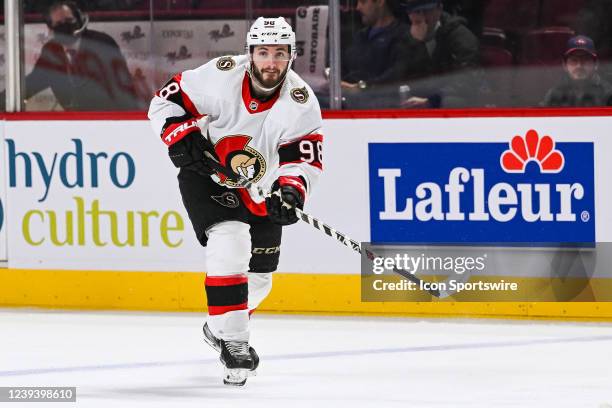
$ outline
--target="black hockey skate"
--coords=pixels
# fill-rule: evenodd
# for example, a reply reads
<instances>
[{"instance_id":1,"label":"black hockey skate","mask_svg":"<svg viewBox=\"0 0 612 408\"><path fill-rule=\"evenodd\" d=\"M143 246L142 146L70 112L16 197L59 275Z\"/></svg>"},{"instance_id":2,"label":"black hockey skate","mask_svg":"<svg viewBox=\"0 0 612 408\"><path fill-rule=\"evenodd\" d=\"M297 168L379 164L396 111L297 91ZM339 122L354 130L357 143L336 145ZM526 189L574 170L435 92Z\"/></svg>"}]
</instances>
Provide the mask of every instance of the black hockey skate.
<instances>
[{"instance_id":1,"label":"black hockey skate","mask_svg":"<svg viewBox=\"0 0 612 408\"><path fill-rule=\"evenodd\" d=\"M246 383L247 377L255 372L256 362L253 357L254 349L245 341L225 341L221 339L220 342L221 348L220 359L225 368L223 381L225 385L242 386Z\"/></svg>"},{"instance_id":2,"label":"black hockey skate","mask_svg":"<svg viewBox=\"0 0 612 408\"><path fill-rule=\"evenodd\" d=\"M216 337L211 331L206 322L203 327L204 341L209 345L215 350L220 353L221 353L222 348L221 344L222 340ZM252 368L249 370L248 375L251 376L256 376L256 370L259 364L259 358L254 348L249 346L248 350L252 360L253 364ZM224 361L221 355L221 360L226 367L227 367ZM236 384L239 385L244 385L244 381L242 384Z\"/></svg>"}]
</instances>

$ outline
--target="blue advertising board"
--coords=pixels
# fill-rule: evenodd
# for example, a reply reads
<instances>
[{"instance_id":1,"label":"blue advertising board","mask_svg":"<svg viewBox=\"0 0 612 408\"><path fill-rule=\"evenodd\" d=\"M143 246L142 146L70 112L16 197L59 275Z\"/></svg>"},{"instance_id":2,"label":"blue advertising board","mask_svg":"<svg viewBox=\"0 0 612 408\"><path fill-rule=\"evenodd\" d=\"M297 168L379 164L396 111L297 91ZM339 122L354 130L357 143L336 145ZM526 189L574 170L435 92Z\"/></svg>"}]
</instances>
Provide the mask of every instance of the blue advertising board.
<instances>
[{"instance_id":1,"label":"blue advertising board","mask_svg":"<svg viewBox=\"0 0 612 408\"><path fill-rule=\"evenodd\" d=\"M555 142L551 136L541 136L533 129L524 135L513 137L509 143L468 142L462 143L369 143L369 166L371 242L378 243L594 243L595 238L594 146L592 142Z\"/></svg>"}]
</instances>

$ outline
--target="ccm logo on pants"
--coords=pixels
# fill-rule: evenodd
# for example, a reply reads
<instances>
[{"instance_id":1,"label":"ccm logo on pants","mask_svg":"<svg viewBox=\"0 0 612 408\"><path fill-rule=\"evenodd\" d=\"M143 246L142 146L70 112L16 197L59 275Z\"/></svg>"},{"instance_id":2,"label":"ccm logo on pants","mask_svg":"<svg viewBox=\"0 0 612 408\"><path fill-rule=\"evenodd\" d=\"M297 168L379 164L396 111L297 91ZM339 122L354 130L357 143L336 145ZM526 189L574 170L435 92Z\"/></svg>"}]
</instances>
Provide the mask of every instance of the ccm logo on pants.
<instances>
[{"instance_id":1,"label":"ccm logo on pants","mask_svg":"<svg viewBox=\"0 0 612 408\"><path fill-rule=\"evenodd\" d=\"M277 247L263 248L253 248L252 251L253 254L275 254L280 252L280 246L275 246Z\"/></svg>"}]
</instances>

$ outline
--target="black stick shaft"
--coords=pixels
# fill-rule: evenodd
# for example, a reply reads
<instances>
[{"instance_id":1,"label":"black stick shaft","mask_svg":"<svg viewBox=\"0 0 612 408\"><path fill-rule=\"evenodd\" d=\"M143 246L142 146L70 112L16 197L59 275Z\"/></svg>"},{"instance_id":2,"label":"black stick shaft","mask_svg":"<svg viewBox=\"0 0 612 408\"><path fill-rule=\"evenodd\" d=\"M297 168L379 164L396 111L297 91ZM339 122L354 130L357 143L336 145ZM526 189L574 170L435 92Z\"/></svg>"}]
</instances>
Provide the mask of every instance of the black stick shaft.
<instances>
[{"instance_id":1,"label":"black stick shaft","mask_svg":"<svg viewBox=\"0 0 612 408\"><path fill-rule=\"evenodd\" d=\"M301 220L317 229L322 231L327 235L335 239L346 246L361 254L362 252L362 248L360 243L339 232L299 209L300 208L295 208L296 213ZM421 287L422 280L415 275L407 271L399 269L394 267L393 271L396 273ZM367 249L365 253L369 260L373 261L378 256ZM435 297L440 297L440 291L433 289L424 289Z\"/></svg>"}]
</instances>

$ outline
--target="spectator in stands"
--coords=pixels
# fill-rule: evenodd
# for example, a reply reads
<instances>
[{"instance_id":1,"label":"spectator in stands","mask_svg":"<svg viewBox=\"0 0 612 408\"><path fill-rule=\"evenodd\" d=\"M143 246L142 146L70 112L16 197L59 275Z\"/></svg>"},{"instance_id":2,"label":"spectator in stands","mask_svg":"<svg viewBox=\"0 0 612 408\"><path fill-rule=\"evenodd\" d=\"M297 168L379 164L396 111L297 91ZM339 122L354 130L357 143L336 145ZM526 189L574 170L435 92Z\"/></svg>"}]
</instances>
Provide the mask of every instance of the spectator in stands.
<instances>
[{"instance_id":1,"label":"spectator in stands","mask_svg":"<svg viewBox=\"0 0 612 408\"><path fill-rule=\"evenodd\" d=\"M567 50L563 56L563 67L566 73L561 82L547 92L542 105L546 106L567 107L612 106L612 85L600 78L597 72L598 66L598 56L591 38L584 36L574 36L568 42Z\"/></svg>"},{"instance_id":2,"label":"spectator in stands","mask_svg":"<svg viewBox=\"0 0 612 408\"><path fill-rule=\"evenodd\" d=\"M406 69L406 48L405 33L408 29L407 25L399 20L396 15L400 10L398 0L358 0L356 8L361 15L361 20L365 27L356 33L350 45L343 54L341 72L342 80L341 84L347 98L349 107L376 107L373 98L388 96L388 90L380 90L381 86L396 83Z\"/></svg>"},{"instance_id":3,"label":"spectator in stands","mask_svg":"<svg viewBox=\"0 0 612 408\"><path fill-rule=\"evenodd\" d=\"M408 64L403 80L411 85L413 96L402 102L402 106L413 108L459 107L468 106L474 102L473 98L483 85L481 72L478 68L479 62L479 43L477 38L465 25L465 21L462 17L452 16L444 12L440 0L404 0L403 5L411 23L408 35Z\"/></svg>"},{"instance_id":4,"label":"spectator in stands","mask_svg":"<svg viewBox=\"0 0 612 408\"><path fill-rule=\"evenodd\" d=\"M126 61L117 44L109 35L87 28L88 18L73 1L61 0L51 4L45 15L45 20L52 34L51 39L44 45L32 71L25 79L25 100L49 87L64 110L128 110L140 108L137 98L132 78L128 70Z\"/></svg>"}]
</instances>

